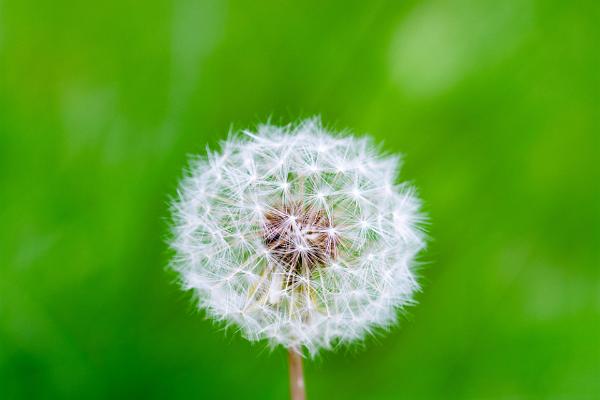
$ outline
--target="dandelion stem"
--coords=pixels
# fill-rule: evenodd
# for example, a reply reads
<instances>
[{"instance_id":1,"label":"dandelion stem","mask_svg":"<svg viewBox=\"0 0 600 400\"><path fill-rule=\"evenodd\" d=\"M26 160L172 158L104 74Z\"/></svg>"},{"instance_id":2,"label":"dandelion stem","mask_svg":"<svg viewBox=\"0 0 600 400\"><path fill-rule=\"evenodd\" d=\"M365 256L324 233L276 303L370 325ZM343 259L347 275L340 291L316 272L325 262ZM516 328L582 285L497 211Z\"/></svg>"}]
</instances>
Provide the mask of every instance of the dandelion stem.
<instances>
[{"instance_id":1,"label":"dandelion stem","mask_svg":"<svg viewBox=\"0 0 600 400\"><path fill-rule=\"evenodd\" d=\"M306 400L304 378L303 374L302 359L301 355L293 348L288 349L289 361L290 392L292 400Z\"/></svg>"}]
</instances>

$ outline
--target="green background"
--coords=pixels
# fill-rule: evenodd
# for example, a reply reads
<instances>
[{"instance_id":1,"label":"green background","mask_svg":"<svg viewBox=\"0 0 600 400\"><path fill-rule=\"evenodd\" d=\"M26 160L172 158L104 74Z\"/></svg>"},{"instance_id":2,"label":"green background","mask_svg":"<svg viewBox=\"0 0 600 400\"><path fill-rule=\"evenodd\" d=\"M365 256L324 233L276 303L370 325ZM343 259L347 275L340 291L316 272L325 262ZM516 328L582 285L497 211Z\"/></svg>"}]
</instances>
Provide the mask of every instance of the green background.
<instances>
[{"instance_id":1,"label":"green background","mask_svg":"<svg viewBox=\"0 0 600 400\"><path fill-rule=\"evenodd\" d=\"M417 184L430 220L431 244L424 255L419 302L393 331L352 348L324 354L306 363L308 394L312 399L600 399L599 170L598 166L600 70L597 27L600 15L595 1L568 2L535 0L329 1L100 1L0 0L0 399L74 398L281 399L288 395L285 351L270 351L264 343L252 345L233 332L224 332L194 310L189 294L179 291L173 273L167 270L168 201L175 191L188 155L216 145L231 129L251 127L268 118L282 124L319 113L329 127L370 133L390 151L406 154L402 177Z\"/></svg>"}]
</instances>

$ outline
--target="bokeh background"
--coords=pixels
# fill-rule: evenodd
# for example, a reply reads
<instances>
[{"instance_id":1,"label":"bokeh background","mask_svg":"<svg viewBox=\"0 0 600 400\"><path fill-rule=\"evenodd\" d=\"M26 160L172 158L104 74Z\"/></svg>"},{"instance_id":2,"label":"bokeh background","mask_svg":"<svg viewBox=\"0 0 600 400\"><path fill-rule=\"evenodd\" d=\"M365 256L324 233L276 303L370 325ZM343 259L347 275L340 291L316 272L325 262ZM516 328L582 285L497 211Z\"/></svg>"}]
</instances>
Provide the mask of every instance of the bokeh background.
<instances>
[{"instance_id":1,"label":"bokeh background","mask_svg":"<svg viewBox=\"0 0 600 400\"><path fill-rule=\"evenodd\" d=\"M174 282L176 276L167 270L168 198L174 194L188 155L216 145L232 129L251 127L267 119L282 124L319 113L327 126L370 133L390 151L406 154L402 177L418 185L430 218L431 246L424 255L419 302L391 333L367 340L364 345L325 354L305 364L310 399L600 399L599 166L599 12L595 1L566 2L543 0L274 1L112 0L97 2L42 0L0 0L0 399L107 398L206 399L282 399L288 396L286 352L252 344L204 319Z\"/></svg>"}]
</instances>

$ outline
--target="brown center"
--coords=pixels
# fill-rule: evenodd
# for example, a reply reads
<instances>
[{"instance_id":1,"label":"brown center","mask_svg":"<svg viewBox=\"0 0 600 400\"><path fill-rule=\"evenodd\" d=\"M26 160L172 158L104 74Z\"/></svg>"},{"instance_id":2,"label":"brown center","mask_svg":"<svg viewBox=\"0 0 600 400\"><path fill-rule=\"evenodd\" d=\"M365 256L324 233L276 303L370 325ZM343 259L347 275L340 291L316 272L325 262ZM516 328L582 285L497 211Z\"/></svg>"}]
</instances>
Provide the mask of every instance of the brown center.
<instances>
[{"instance_id":1,"label":"brown center","mask_svg":"<svg viewBox=\"0 0 600 400\"><path fill-rule=\"evenodd\" d=\"M266 213L263 234L263 238L274 259L288 271L296 274L300 274L326 264L326 262L336 257L339 240L338 235L334 228L332 219L321 209L313 207L308 207L300 203L289 203L270 210Z\"/></svg>"}]
</instances>

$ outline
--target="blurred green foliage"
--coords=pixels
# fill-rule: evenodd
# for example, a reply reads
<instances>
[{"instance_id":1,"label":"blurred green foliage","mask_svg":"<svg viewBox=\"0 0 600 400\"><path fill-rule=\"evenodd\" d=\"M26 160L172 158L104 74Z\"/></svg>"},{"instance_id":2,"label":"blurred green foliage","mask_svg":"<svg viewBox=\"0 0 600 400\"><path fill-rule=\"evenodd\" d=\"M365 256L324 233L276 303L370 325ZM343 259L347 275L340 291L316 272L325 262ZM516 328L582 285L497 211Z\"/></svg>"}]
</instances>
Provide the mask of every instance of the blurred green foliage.
<instances>
[{"instance_id":1,"label":"blurred green foliage","mask_svg":"<svg viewBox=\"0 0 600 400\"><path fill-rule=\"evenodd\" d=\"M0 0L0 399L68 398L102 399L113 398L286 398L287 392L286 352L250 344L232 332L223 332L196 312L188 294L180 292L167 265L168 205L188 156L215 145L232 129L250 127L268 118L279 124L319 113L328 126L372 133L390 151L406 154L402 176L418 185L431 220L429 250L424 254L419 305L389 334L367 340L364 347L325 354L306 364L309 398L352 399L588 399L600 397L599 170L598 166L600 69L598 46L598 8L595 1L567 2L542 0L320 1L136 1Z\"/></svg>"}]
</instances>

